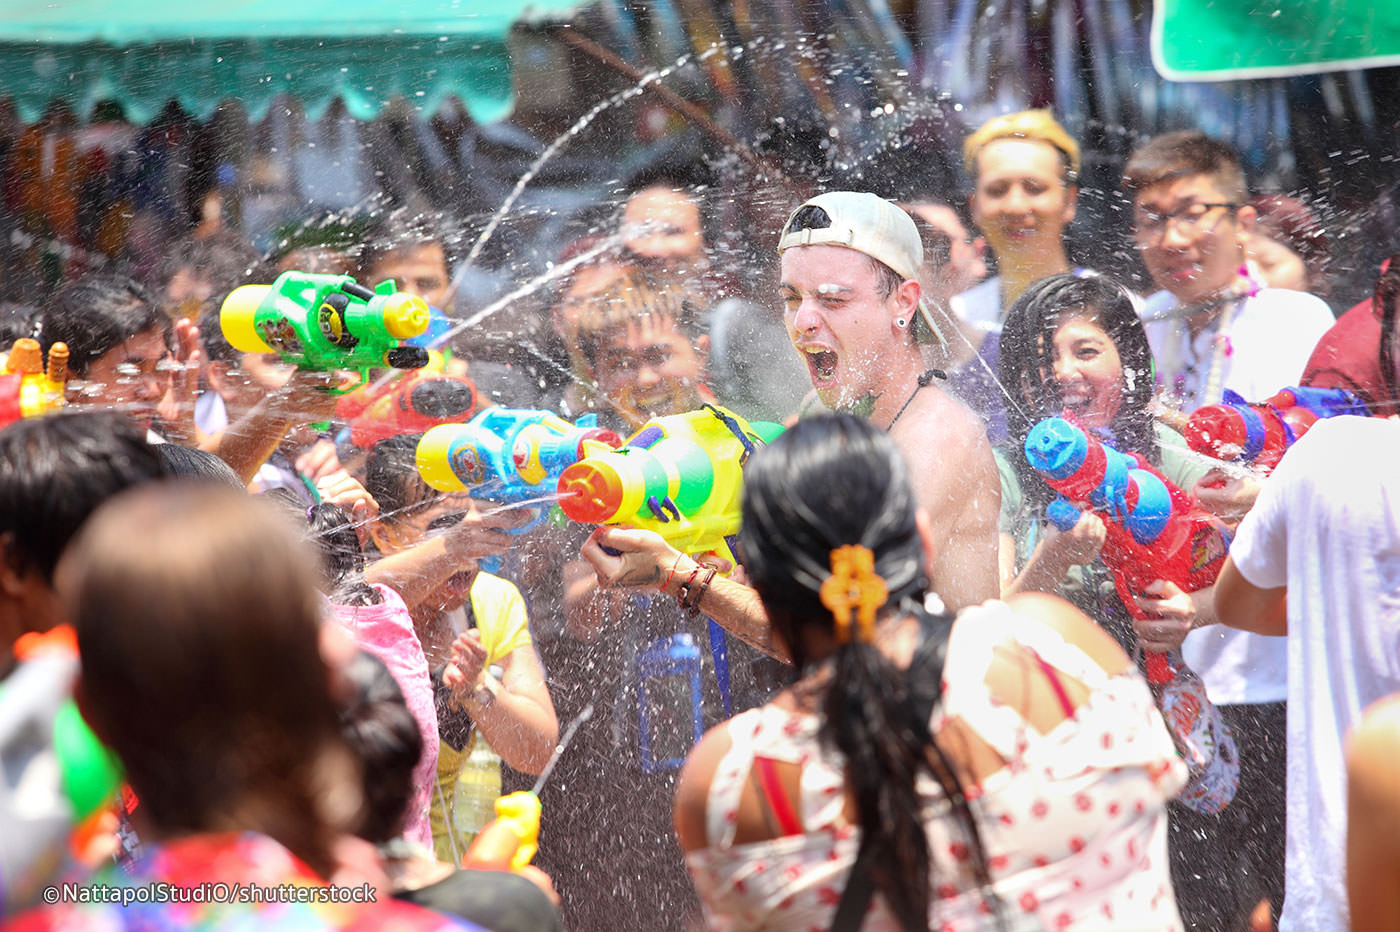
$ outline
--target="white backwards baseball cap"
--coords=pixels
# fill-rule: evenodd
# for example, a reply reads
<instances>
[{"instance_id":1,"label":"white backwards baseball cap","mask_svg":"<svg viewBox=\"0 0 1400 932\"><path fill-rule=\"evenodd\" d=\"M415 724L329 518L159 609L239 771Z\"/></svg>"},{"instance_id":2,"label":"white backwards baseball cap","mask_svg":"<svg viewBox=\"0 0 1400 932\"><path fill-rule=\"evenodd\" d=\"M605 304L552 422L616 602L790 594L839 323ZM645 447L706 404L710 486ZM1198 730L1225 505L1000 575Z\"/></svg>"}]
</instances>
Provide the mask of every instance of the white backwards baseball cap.
<instances>
[{"instance_id":1,"label":"white backwards baseball cap","mask_svg":"<svg viewBox=\"0 0 1400 932\"><path fill-rule=\"evenodd\" d=\"M821 194L806 201L790 215L782 230L778 246L779 254L789 248L812 245L830 245L848 248L861 252L885 264L903 279L917 281L923 261L923 249L918 229L909 214L895 203L870 193L842 191ZM915 336L918 342L943 342L944 336L922 300L915 316ZM809 208L818 208L828 222L822 226L820 217L808 213L794 230L794 221Z\"/></svg>"},{"instance_id":2,"label":"white backwards baseball cap","mask_svg":"<svg viewBox=\"0 0 1400 932\"><path fill-rule=\"evenodd\" d=\"M903 278L917 280L923 258L921 241L915 223L904 210L892 202L871 193L842 191L823 194L809 199L790 215L783 228L778 247L780 254L788 248L811 245L833 245L854 249L882 262ZM793 229L795 218L809 207L819 208L830 222L823 227L803 222L804 229Z\"/></svg>"}]
</instances>

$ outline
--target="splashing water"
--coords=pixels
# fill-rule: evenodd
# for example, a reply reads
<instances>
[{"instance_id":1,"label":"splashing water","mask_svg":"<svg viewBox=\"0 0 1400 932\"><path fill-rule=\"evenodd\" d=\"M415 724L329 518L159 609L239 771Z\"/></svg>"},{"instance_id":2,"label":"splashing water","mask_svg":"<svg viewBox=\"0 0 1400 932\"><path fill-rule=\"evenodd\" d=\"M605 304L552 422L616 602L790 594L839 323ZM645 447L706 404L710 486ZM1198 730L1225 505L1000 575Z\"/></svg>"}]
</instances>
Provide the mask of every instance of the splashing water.
<instances>
[{"instance_id":1,"label":"splashing water","mask_svg":"<svg viewBox=\"0 0 1400 932\"><path fill-rule=\"evenodd\" d=\"M433 341L429 348L440 348L459 333L480 323L494 314L522 298L534 293L544 286L564 276L582 264L589 262L620 244L623 236L616 234L601 243L566 262L557 264L482 308L456 324Z\"/></svg>"},{"instance_id":2,"label":"splashing water","mask_svg":"<svg viewBox=\"0 0 1400 932\"><path fill-rule=\"evenodd\" d=\"M668 66L648 74L640 82L601 101L589 110L539 154L518 180L507 197L494 213L456 272L450 286L446 303L450 304L469 270L480 256L481 252L522 194L546 163L581 133L602 113L642 94L647 87L664 79L693 60L703 61L720 50L717 45L699 54L687 53Z\"/></svg>"}]
</instances>

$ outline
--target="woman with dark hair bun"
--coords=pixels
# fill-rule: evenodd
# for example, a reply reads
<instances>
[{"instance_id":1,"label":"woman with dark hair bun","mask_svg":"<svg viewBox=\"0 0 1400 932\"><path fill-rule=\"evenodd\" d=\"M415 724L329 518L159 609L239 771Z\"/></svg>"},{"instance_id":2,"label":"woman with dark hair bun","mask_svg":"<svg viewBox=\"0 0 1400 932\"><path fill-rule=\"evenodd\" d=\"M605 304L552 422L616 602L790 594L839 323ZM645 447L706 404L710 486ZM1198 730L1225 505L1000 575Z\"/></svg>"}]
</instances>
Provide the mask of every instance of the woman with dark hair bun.
<instances>
[{"instance_id":1,"label":"woman with dark hair bun","mask_svg":"<svg viewBox=\"0 0 1400 932\"><path fill-rule=\"evenodd\" d=\"M926 599L932 545L901 457L887 436L856 417L840 415L804 420L759 452L746 467L740 556L778 638L793 657L797 680L768 703L714 729L691 751L676 796L676 828L712 928L834 930L1070 928L1106 922L1124 927L1181 929L1167 871L1165 802L1186 776L1144 682L1120 649L1087 618L1059 599L1034 594L967 609L955 620Z\"/></svg>"}]
</instances>

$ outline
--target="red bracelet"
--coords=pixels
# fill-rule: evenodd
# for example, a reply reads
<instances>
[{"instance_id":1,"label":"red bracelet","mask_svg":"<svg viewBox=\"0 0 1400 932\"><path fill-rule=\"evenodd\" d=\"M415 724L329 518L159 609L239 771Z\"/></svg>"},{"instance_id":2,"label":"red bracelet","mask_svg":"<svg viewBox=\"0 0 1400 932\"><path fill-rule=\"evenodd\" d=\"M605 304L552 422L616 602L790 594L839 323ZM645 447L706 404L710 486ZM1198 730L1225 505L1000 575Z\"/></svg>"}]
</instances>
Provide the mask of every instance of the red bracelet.
<instances>
[{"instance_id":1,"label":"red bracelet","mask_svg":"<svg viewBox=\"0 0 1400 932\"><path fill-rule=\"evenodd\" d=\"M673 565L661 587L663 591L670 585L683 554L678 554L673 563Z\"/></svg>"},{"instance_id":2,"label":"red bracelet","mask_svg":"<svg viewBox=\"0 0 1400 932\"><path fill-rule=\"evenodd\" d=\"M704 593L708 588L717 571L713 566L705 567L707 573L698 586L692 586L695 577L694 573L683 589L683 596L680 600L682 609L692 615L698 614L700 603Z\"/></svg>"},{"instance_id":3,"label":"red bracelet","mask_svg":"<svg viewBox=\"0 0 1400 932\"><path fill-rule=\"evenodd\" d=\"M686 601L698 575L704 567L698 562L685 582L680 585L676 597L682 608L686 608Z\"/></svg>"}]
</instances>

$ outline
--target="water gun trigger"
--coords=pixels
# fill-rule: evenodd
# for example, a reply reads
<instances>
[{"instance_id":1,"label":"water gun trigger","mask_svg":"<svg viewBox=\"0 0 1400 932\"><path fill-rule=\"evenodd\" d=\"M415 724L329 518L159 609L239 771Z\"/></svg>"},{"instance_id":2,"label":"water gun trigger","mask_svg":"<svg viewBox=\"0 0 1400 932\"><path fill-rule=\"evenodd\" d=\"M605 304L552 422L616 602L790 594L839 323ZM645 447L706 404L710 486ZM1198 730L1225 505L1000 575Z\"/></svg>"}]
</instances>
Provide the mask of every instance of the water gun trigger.
<instances>
[{"instance_id":1,"label":"water gun trigger","mask_svg":"<svg viewBox=\"0 0 1400 932\"><path fill-rule=\"evenodd\" d=\"M652 515L658 520L664 523L668 523L672 521L681 521L682 517L677 507L670 496L659 499L655 496L649 496L646 501L647 506Z\"/></svg>"},{"instance_id":2,"label":"water gun trigger","mask_svg":"<svg viewBox=\"0 0 1400 932\"><path fill-rule=\"evenodd\" d=\"M719 569L718 575L727 577L732 574L735 568L740 564L733 547L732 538L726 538L721 545L708 552L703 556L712 556L728 564L728 569Z\"/></svg>"}]
</instances>

